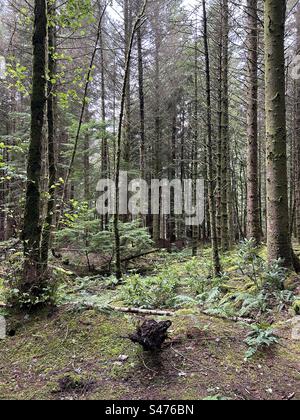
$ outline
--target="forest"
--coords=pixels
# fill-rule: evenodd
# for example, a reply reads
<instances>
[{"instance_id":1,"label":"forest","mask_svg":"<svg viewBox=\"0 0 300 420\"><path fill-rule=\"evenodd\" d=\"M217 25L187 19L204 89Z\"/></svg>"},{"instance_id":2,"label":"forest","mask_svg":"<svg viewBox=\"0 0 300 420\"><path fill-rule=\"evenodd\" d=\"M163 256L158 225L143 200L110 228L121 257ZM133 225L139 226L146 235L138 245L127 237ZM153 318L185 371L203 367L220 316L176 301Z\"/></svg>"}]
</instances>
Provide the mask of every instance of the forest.
<instances>
[{"instance_id":1,"label":"forest","mask_svg":"<svg viewBox=\"0 0 300 420\"><path fill-rule=\"evenodd\" d=\"M182 414L178 401L233 400L300 400L300 4L299 0L87 0L0 0L0 400L82 400L119 401L171 401L175 404L165 410L152 408L151 415ZM130 417L139 417L139 408L124 412ZM106 414L123 414L113 405Z\"/></svg>"}]
</instances>

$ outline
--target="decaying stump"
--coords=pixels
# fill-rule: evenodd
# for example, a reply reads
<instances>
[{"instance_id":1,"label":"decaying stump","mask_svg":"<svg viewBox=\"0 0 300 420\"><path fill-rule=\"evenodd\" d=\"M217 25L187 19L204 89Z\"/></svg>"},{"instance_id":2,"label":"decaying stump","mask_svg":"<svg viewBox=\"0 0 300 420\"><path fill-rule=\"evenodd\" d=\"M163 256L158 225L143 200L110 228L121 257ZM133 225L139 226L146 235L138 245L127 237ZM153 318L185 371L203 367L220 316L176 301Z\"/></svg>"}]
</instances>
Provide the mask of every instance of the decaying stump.
<instances>
[{"instance_id":1,"label":"decaying stump","mask_svg":"<svg viewBox=\"0 0 300 420\"><path fill-rule=\"evenodd\" d=\"M168 337L168 329L171 327L172 323L171 321L163 321L158 323L154 320L147 320L141 325L140 325L135 333L129 336L130 340L135 343L137 343L141 345L145 351L153 351L160 350L163 344Z\"/></svg>"}]
</instances>

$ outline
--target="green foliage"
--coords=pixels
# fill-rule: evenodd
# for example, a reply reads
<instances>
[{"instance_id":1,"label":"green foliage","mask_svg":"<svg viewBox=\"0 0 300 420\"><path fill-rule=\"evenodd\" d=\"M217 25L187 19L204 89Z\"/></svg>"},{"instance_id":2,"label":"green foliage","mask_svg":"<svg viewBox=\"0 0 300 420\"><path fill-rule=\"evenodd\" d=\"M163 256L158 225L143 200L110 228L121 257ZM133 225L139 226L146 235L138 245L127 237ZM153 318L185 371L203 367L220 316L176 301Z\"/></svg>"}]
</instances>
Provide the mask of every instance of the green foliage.
<instances>
[{"instance_id":1,"label":"green foliage","mask_svg":"<svg viewBox=\"0 0 300 420\"><path fill-rule=\"evenodd\" d=\"M130 306L135 306L148 309L154 309L174 306L174 302L176 298L176 293L179 283L176 271L171 268L166 268L155 276L149 277L142 277L139 275L135 275L125 278L125 283L122 287L121 294L123 302Z\"/></svg>"},{"instance_id":2,"label":"green foliage","mask_svg":"<svg viewBox=\"0 0 300 420\"><path fill-rule=\"evenodd\" d=\"M238 266L243 275L252 281L258 290L264 288L270 290L275 290L282 289L287 275L287 270L283 266L283 261L280 259L267 263L258 255L259 250L256 245L254 239L245 240L241 245L238 252Z\"/></svg>"},{"instance_id":3,"label":"green foliage","mask_svg":"<svg viewBox=\"0 0 300 420\"><path fill-rule=\"evenodd\" d=\"M279 260L275 260L268 264L265 264L264 269L264 273L263 271L262 278L263 286L267 288L275 290L279 290L283 288L285 279L287 275L287 269L283 267L282 263L284 262L280 259Z\"/></svg>"},{"instance_id":4,"label":"green foliage","mask_svg":"<svg viewBox=\"0 0 300 420\"><path fill-rule=\"evenodd\" d=\"M249 278L255 285L258 289L261 286L260 281L260 275L263 269L263 260L259 257L258 253L258 249L256 246L254 239L247 240L247 239L242 242L238 252L238 264L239 268L244 276Z\"/></svg>"},{"instance_id":5,"label":"green foliage","mask_svg":"<svg viewBox=\"0 0 300 420\"><path fill-rule=\"evenodd\" d=\"M29 292L22 292L18 287L13 287L13 282L7 290L6 296L6 300L8 304L15 308L26 309L31 309L43 306L54 305L57 299L57 284L54 282L49 282L48 285L38 289L38 294L33 290ZM17 285L19 282L17 279Z\"/></svg>"},{"instance_id":6,"label":"green foliage","mask_svg":"<svg viewBox=\"0 0 300 420\"><path fill-rule=\"evenodd\" d=\"M103 231L100 227L100 220L96 217L95 212L88 209L88 204L84 202L80 203L72 200L70 209L65 212L63 219L63 229L57 232L56 239L58 247L75 247L87 253L96 253L113 258L115 250L114 231L112 220L110 223L107 230ZM152 249L153 243L147 229L141 226L141 221L137 219L131 222L125 223L120 221L119 225L121 244L121 254L123 258L129 258Z\"/></svg>"},{"instance_id":7,"label":"green foliage","mask_svg":"<svg viewBox=\"0 0 300 420\"><path fill-rule=\"evenodd\" d=\"M259 352L264 350L273 346L279 342L279 337L274 334L274 330L268 326L264 325L252 325L251 330L247 337L245 341L249 348L246 353L245 356L247 360L251 358Z\"/></svg>"},{"instance_id":8,"label":"green foliage","mask_svg":"<svg viewBox=\"0 0 300 420\"><path fill-rule=\"evenodd\" d=\"M6 71L6 75L9 79L10 81L8 84L8 88L11 89L15 89L19 92L26 96L30 95L29 94L28 86L26 86L26 84L28 80L28 69L24 66L17 62L15 58L11 57L9 62L7 64Z\"/></svg>"}]
</instances>

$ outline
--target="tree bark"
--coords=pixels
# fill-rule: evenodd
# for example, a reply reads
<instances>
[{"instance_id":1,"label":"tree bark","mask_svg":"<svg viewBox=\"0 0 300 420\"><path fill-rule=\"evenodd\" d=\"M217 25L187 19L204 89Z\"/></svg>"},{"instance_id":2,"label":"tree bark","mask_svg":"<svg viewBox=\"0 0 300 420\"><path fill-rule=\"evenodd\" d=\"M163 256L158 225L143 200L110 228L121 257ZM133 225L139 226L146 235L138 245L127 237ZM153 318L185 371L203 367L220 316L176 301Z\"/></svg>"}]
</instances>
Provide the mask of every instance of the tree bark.
<instances>
[{"instance_id":1,"label":"tree bark","mask_svg":"<svg viewBox=\"0 0 300 420\"><path fill-rule=\"evenodd\" d=\"M222 98L221 131L222 140L221 153L222 154L221 161L221 245L222 251L227 251L229 248L228 213L228 197L229 191L228 178L229 164L228 166L229 158L229 113L228 106L229 108L228 95L228 54L229 32L229 19L228 0L222 0L222 34L223 38L222 43Z\"/></svg>"},{"instance_id":2,"label":"tree bark","mask_svg":"<svg viewBox=\"0 0 300 420\"><path fill-rule=\"evenodd\" d=\"M296 91L296 102L295 133L295 206L296 234L296 238L300 244L300 81L299 79L295 81ZM296 15L297 37L296 54L299 55L300 53L300 5L298 5Z\"/></svg>"},{"instance_id":3,"label":"tree bark","mask_svg":"<svg viewBox=\"0 0 300 420\"><path fill-rule=\"evenodd\" d=\"M56 2L50 1L48 0L48 14L50 22L48 26L48 66L49 80L47 86L47 114L48 136L48 162L49 170L48 193L47 212L42 235L41 256L41 262L44 270L47 270L49 250L51 247L51 237L54 220L55 206L56 190L55 186L56 180L56 158L55 154L56 146L56 127L55 104L55 88L53 80L55 78L56 70L56 62L54 58L54 54L56 50L56 32L54 18L55 20L55 14Z\"/></svg>"},{"instance_id":4,"label":"tree bark","mask_svg":"<svg viewBox=\"0 0 300 420\"><path fill-rule=\"evenodd\" d=\"M211 101L211 86L210 65L210 61L208 41L207 19L206 6L206 1L202 0L203 8L204 39L205 59L206 78L207 122L207 142L206 146L207 152L207 167L208 189L209 202L210 224L211 235L212 253L214 272L215 276L219 276L221 272L221 268L218 245L216 221L216 206L214 194L213 165L213 153L212 134Z\"/></svg>"},{"instance_id":5,"label":"tree bark","mask_svg":"<svg viewBox=\"0 0 300 420\"><path fill-rule=\"evenodd\" d=\"M265 79L266 101L265 105L266 111L266 132L267 176L267 237L268 257L269 261L275 260L279 258L283 260L286 267L292 267L292 252L289 225L287 161L285 85L285 67L284 44L285 22L286 3L285 0L265 0L264 20L265 24L264 34L265 40Z\"/></svg>"},{"instance_id":6,"label":"tree bark","mask_svg":"<svg viewBox=\"0 0 300 420\"><path fill-rule=\"evenodd\" d=\"M34 287L39 294L39 283L41 272L41 216L41 193L40 189L41 177L42 149L46 95L47 26L47 7L46 0L35 0L34 7L34 23L33 46L33 71L31 105L31 131L27 170L27 185L23 232L22 236L24 247L24 254L25 258L22 287L23 291L31 291Z\"/></svg>"},{"instance_id":7,"label":"tree bark","mask_svg":"<svg viewBox=\"0 0 300 420\"><path fill-rule=\"evenodd\" d=\"M260 242L260 231L259 199L258 176L258 78L258 23L257 0L247 0L247 15L248 19L247 29L248 33L247 40L247 52L248 82L247 86L248 96L247 123L248 150L247 157L247 237L254 239L257 244Z\"/></svg>"}]
</instances>

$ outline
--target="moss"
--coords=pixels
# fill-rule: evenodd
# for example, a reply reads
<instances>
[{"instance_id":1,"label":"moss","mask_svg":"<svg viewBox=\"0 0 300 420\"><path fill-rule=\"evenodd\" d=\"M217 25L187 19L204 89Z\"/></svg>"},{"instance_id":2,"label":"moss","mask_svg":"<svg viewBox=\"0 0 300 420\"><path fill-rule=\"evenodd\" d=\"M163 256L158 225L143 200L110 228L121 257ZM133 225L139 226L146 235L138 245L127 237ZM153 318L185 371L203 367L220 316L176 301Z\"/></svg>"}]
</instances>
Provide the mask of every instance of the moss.
<instances>
[{"instance_id":1,"label":"moss","mask_svg":"<svg viewBox=\"0 0 300 420\"><path fill-rule=\"evenodd\" d=\"M296 290L300 283L299 275L298 277L295 273L291 273L286 279L284 283L284 288L287 290L292 291Z\"/></svg>"},{"instance_id":2,"label":"moss","mask_svg":"<svg viewBox=\"0 0 300 420\"><path fill-rule=\"evenodd\" d=\"M300 299L298 299L294 302L293 307L293 309L296 315L300 315Z\"/></svg>"}]
</instances>

